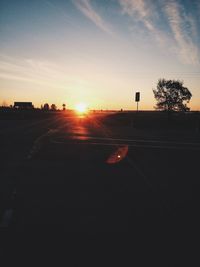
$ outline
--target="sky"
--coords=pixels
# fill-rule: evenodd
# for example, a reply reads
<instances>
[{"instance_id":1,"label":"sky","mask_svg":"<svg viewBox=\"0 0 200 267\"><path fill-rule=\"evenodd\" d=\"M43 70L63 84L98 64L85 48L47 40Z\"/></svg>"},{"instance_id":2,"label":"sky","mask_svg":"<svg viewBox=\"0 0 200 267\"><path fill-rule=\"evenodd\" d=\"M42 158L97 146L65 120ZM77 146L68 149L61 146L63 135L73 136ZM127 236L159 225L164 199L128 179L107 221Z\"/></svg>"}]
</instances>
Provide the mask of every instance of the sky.
<instances>
[{"instance_id":1,"label":"sky","mask_svg":"<svg viewBox=\"0 0 200 267\"><path fill-rule=\"evenodd\" d=\"M141 96L139 108L145 110L153 110L156 103L152 91L160 78L181 80L187 88L191 91L193 96L189 104L190 110L200 110L200 0L194 0L45 0L0 0L0 103L11 105L15 101L32 101L37 108L46 102L50 104L54 103L60 108L64 102L68 108L72 108L79 102L86 103L90 109L122 109L126 110L136 109L135 92L140 90Z\"/></svg>"}]
</instances>

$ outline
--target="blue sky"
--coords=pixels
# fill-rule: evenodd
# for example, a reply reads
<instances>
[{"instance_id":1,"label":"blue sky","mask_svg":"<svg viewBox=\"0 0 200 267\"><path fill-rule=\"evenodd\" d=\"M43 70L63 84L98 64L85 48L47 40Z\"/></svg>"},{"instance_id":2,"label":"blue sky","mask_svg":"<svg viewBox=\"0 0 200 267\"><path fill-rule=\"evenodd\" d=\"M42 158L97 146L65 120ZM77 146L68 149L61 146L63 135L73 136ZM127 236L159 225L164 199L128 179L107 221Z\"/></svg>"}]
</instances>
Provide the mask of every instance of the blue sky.
<instances>
[{"instance_id":1,"label":"blue sky","mask_svg":"<svg viewBox=\"0 0 200 267\"><path fill-rule=\"evenodd\" d=\"M86 102L90 108L135 109L134 96L135 91L141 91L141 109L152 109L155 104L152 89L156 87L157 79L162 78L183 80L185 86L189 88L194 95L190 104L191 108L200 110L200 1L196 0L175 1L151 0L45 0L23 1L6 0L0 2L0 102L11 104L14 101L32 101L37 106L46 102L55 103L60 107L64 101L71 108L79 102Z\"/></svg>"}]
</instances>

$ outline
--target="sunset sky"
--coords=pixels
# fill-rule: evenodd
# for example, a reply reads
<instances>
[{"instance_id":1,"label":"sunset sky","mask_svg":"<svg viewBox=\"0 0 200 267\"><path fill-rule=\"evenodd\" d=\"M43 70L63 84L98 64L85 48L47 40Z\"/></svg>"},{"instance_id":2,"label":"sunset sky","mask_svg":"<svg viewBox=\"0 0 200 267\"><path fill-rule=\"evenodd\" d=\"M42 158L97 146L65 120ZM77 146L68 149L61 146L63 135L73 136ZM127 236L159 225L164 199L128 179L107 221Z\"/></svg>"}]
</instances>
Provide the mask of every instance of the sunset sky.
<instances>
[{"instance_id":1,"label":"sunset sky","mask_svg":"<svg viewBox=\"0 0 200 267\"><path fill-rule=\"evenodd\" d=\"M67 108L72 108L79 102L86 103L90 109L135 109L134 95L136 91L141 91L141 109L153 109L155 102L152 91L159 78L184 80L184 86L188 87L193 95L192 99L189 105L192 110L200 110L200 0L192 0L93 0L0 0L0 104L4 103L11 104L15 101L32 101L36 107L46 102L50 104L55 103L60 109L62 104L66 102Z\"/></svg>"}]
</instances>

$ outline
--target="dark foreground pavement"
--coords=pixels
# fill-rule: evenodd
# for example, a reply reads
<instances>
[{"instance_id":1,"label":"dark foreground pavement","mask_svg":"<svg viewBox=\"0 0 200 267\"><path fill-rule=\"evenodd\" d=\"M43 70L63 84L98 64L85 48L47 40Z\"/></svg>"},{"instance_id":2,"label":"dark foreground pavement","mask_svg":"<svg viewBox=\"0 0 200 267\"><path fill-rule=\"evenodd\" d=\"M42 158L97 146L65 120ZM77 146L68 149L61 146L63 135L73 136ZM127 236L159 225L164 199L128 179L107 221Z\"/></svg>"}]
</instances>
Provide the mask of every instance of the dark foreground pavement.
<instances>
[{"instance_id":1,"label":"dark foreground pavement","mask_svg":"<svg viewBox=\"0 0 200 267\"><path fill-rule=\"evenodd\" d=\"M163 230L167 233L198 227L199 221L200 188L199 175L199 158L200 146L197 139L192 139L166 138L160 135L149 135L133 129L131 133L126 134L121 131L117 132L117 128L109 127L99 124L95 117L91 120L68 118L59 118L32 123L28 122L15 125L15 131L7 126L2 133L5 152L4 161L4 169L2 169L4 190L2 198L1 215L1 227L17 232L32 231L33 229L58 230L70 233L85 233L90 234L114 232L130 232ZM9 179L9 183L5 183L5 179Z\"/></svg>"},{"instance_id":2,"label":"dark foreground pavement","mask_svg":"<svg viewBox=\"0 0 200 267\"><path fill-rule=\"evenodd\" d=\"M73 256L77 257L77 245L79 244L79 251L85 252L85 237L80 245L75 236L94 236L99 235L103 238L113 233L114 239L118 239L120 233L125 233L132 236L129 242L134 243L137 239L137 246L142 251L147 244L147 251L151 251L152 244L156 240L158 247L165 243L168 247L166 251L172 247L176 256L182 242L184 244L187 237L192 237L192 243L198 241L200 193L199 168L199 159L200 145L198 136L179 133L171 133L162 131L150 132L129 127L109 126L99 121L97 116L88 119L84 118L62 117L58 116L53 118L29 121L1 121L1 145L2 149L1 160L2 165L1 172L1 230L11 235L19 233L19 241L24 233L28 240L23 243L23 250L18 241L14 243L14 250L22 252L23 257L28 248L30 234L37 236L36 247L30 251L34 254L40 246L40 254L50 258L49 252L54 253L56 247L64 254L69 255L69 250L64 246L68 239L65 234L71 234ZM94 266L113 266L113 258L108 265L97 257ZM178 266L168 263L166 254L161 266ZM112 249L104 239L103 248L107 247L109 256ZM156 257L160 254L160 250L154 250ZM149 261L144 251L142 257ZM90 257L94 250L87 251ZM6 245L9 251L12 243ZM44 232L47 236L43 244ZM121 264L126 265L124 257ZM83 261L78 258L79 266ZM137 254L128 246L132 253ZM56 237L56 241L51 241Z\"/></svg>"}]
</instances>

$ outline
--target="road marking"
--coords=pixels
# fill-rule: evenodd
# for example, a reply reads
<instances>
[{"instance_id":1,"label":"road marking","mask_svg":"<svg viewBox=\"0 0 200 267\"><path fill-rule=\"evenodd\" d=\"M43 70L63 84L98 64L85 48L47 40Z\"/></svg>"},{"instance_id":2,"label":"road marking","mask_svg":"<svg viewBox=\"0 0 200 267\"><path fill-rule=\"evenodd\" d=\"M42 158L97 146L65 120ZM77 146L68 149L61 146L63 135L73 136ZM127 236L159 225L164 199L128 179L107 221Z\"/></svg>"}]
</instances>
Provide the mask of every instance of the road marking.
<instances>
[{"instance_id":1,"label":"road marking","mask_svg":"<svg viewBox=\"0 0 200 267\"><path fill-rule=\"evenodd\" d=\"M83 136L89 140L90 139L96 140L113 141L130 142L134 142L151 143L173 144L184 145L191 145L193 146L200 145L200 143L199 142L193 143L195 142L184 142L166 141L156 140L138 139L127 139L115 138L111 138L97 137L78 134L76 135L69 136L69 140L70 138L75 139L82 139L78 137L81 136L79 137L83 137Z\"/></svg>"},{"instance_id":2,"label":"road marking","mask_svg":"<svg viewBox=\"0 0 200 267\"><path fill-rule=\"evenodd\" d=\"M82 141L78 143L67 142L52 140L51 138L51 143L61 144L66 145L90 145L107 146L122 146L127 145L130 147L148 148L159 149L169 149L186 150L200 150L200 146L192 147L186 146L178 146L168 145L170 146L165 145L161 146L162 145L153 145L143 144L145 145L140 144L136 144L118 143L106 143L90 142L86 142ZM170 143L173 144L175 143ZM137 142L136 140L135 142ZM170 144L169 142L168 144ZM181 144L183 145L183 143Z\"/></svg>"}]
</instances>

